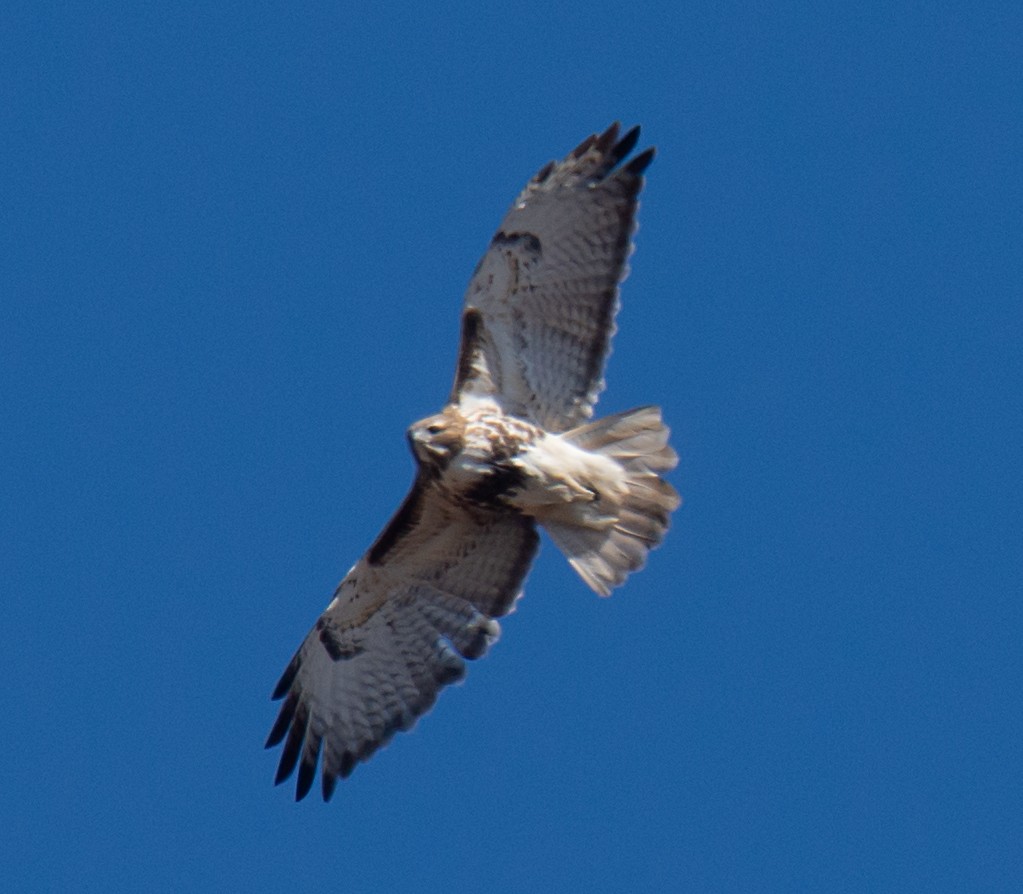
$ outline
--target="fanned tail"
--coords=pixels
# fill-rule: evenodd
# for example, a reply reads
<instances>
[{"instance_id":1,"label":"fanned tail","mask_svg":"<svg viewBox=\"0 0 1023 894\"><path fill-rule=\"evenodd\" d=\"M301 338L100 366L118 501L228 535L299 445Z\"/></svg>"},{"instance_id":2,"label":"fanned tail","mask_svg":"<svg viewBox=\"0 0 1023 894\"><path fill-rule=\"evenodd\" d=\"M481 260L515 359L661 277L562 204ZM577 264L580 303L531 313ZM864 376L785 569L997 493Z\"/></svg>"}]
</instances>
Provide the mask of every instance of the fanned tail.
<instances>
[{"instance_id":1,"label":"fanned tail","mask_svg":"<svg viewBox=\"0 0 1023 894\"><path fill-rule=\"evenodd\" d=\"M600 595L606 596L632 572L642 567L649 551L661 542L668 528L670 513L682 503L678 493L661 475L675 467L678 457L668 443L669 429L662 423L660 408L649 406L632 410L580 426L562 435L565 440L586 451L602 455L616 462L624 472L624 495L617 500L612 520L600 526L550 519L543 522L552 539L587 584Z\"/></svg>"}]
</instances>

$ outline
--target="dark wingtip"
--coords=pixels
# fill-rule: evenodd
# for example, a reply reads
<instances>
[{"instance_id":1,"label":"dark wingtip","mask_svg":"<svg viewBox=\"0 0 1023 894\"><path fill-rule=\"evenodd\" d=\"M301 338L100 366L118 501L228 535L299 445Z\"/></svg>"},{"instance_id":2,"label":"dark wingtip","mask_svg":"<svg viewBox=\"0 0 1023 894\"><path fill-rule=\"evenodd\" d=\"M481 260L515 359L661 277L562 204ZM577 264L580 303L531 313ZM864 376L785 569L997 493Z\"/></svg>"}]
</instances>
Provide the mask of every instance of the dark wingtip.
<instances>
[{"instance_id":1,"label":"dark wingtip","mask_svg":"<svg viewBox=\"0 0 1023 894\"><path fill-rule=\"evenodd\" d=\"M623 171L634 176L641 176L654 158L656 153L655 147L649 147L631 160L628 164L624 166Z\"/></svg>"},{"instance_id":2,"label":"dark wingtip","mask_svg":"<svg viewBox=\"0 0 1023 894\"><path fill-rule=\"evenodd\" d=\"M357 762L356 755L350 751L345 751L342 755L338 776L343 779L347 779L353 771Z\"/></svg>"},{"instance_id":3,"label":"dark wingtip","mask_svg":"<svg viewBox=\"0 0 1023 894\"><path fill-rule=\"evenodd\" d=\"M612 147L616 145L621 126L619 121L614 121L606 130L595 139L595 144L598 150L602 155L607 154Z\"/></svg>"},{"instance_id":4,"label":"dark wingtip","mask_svg":"<svg viewBox=\"0 0 1023 894\"><path fill-rule=\"evenodd\" d=\"M637 125L631 128L620 140L614 147L611 153L614 164L617 164L623 159L634 149L638 141L640 134L640 126Z\"/></svg>"},{"instance_id":5,"label":"dark wingtip","mask_svg":"<svg viewBox=\"0 0 1023 894\"><path fill-rule=\"evenodd\" d=\"M533 182L537 184L541 184L546 181L555 168L557 163L552 160L542 167L533 177Z\"/></svg>"},{"instance_id":6,"label":"dark wingtip","mask_svg":"<svg viewBox=\"0 0 1023 894\"><path fill-rule=\"evenodd\" d=\"M602 134L591 134L572 150L572 159L578 159L595 146L597 151L603 155L607 154L609 149L613 146L618 138L618 132L622 127L621 123L616 121Z\"/></svg>"},{"instance_id":7,"label":"dark wingtip","mask_svg":"<svg viewBox=\"0 0 1023 894\"><path fill-rule=\"evenodd\" d=\"M291 724L298 702L298 695L291 695L282 705L277 718L269 734L264 747L268 749L279 744L283 739Z\"/></svg>"},{"instance_id":8,"label":"dark wingtip","mask_svg":"<svg viewBox=\"0 0 1023 894\"><path fill-rule=\"evenodd\" d=\"M301 801L307 796L315 780L317 759L319 751L319 746L318 744L314 757L310 761L306 755L299 766L295 801Z\"/></svg>"},{"instance_id":9,"label":"dark wingtip","mask_svg":"<svg viewBox=\"0 0 1023 894\"><path fill-rule=\"evenodd\" d=\"M274 784L279 785L291 776L297 766L305 737L309 719L307 711L300 705L284 746L275 778Z\"/></svg>"},{"instance_id":10,"label":"dark wingtip","mask_svg":"<svg viewBox=\"0 0 1023 894\"><path fill-rule=\"evenodd\" d=\"M575 147L570 154L571 158L579 158L586 152L595 140L595 135L590 135Z\"/></svg>"},{"instance_id":11,"label":"dark wingtip","mask_svg":"<svg viewBox=\"0 0 1023 894\"><path fill-rule=\"evenodd\" d=\"M271 700L279 700L288 692L298 672L300 665L300 650L292 658L275 687L271 696Z\"/></svg>"},{"instance_id":12,"label":"dark wingtip","mask_svg":"<svg viewBox=\"0 0 1023 894\"><path fill-rule=\"evenodd\" d=\"M337 777L331 774L324 772L322 776L322 797L324 802L329 802L334 794L337 782Z\"/></svg>"},{"instance_id":13,"label":"dark wingtip","mask_svg":"<svg viewBox=\"0 0 1023 894\"><path fill-rule=\"evenodd\" d=\"M295 798L296 802L303 800L308 794L312 786L315 775L315 770L310 774L308 779L304 773L306 765L302 764L299 769L298 783L296 787L296 793Z\"/></svg>"}]
</instances>

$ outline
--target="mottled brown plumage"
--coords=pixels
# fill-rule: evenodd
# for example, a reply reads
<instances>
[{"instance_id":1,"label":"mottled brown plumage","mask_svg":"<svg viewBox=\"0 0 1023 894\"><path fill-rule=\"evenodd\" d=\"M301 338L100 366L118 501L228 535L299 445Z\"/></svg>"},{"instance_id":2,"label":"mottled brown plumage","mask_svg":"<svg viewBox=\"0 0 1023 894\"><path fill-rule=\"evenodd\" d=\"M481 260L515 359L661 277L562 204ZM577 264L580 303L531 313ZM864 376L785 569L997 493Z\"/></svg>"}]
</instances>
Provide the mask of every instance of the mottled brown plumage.
<instances>
[{"instance_id":1,"label":"mottled brown plumage","mask_svg":"<svg viewBox=\"0 0 1023 894\"><path fill-rule=\"evenodd\" d=\"M638 140L638 127L619 138L618 124L585 140L562 162L544 165L512 206L475 271L466 294L455 382L446 408L410 427L407 435L419 470L411 491L384 531L339 585L333 599L287 667L272 696L284 700L266 747L284 743L276 780L281 782L298 769L297 798L306 796L322 763L322 793L329 800L337 781L430 708L442 687L464 676L465 662L483 655L500 634L497 619L511 610L538 547L537 525L544 527L586 583L602 596L611 593L662 539L679 496L661 476L677 463L658 409L648 407L589 423L602 382L643 173L654 155L651 148L624 162Z\"/></svg>"}]
</instances>

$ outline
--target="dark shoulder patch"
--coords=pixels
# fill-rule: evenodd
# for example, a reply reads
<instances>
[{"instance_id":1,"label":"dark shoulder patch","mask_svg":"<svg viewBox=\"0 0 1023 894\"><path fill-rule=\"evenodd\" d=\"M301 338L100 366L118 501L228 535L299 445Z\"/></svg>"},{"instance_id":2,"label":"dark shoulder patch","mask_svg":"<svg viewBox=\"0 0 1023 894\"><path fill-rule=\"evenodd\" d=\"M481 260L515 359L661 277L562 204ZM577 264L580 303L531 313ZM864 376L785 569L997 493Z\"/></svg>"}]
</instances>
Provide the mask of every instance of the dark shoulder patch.
<instances>
[{"instance_id":1,"label":"dark shoulder patch","mask_svg":"<svg viewBox=\"0 0 1023 894\"><path fill-rule=\"evenodd\" d=\"M423 479L420 475L416 480L412 488L400 507L368 551L367 560L370 565L380 565L402 537L410 531L419 520L422 514L422 500L424 489Z\"/></svg>"},{"instance_id":2,"label":"dark shoulder patch","mask_svg":"<svg viewBox=\"0 0 1023 894\"><path fill-rule=\"evenodd\" d=\"M465 495L466 499L470 502L486 508L503 507L499 499L522 485L524 481L524 473L519 469L509 464L503 464L497 463L489 474L479 480Z\"/></svg>"},{"instance_id":3,"label":"dark shoulder patch","mask_svg":"<svg viewBox=\"0 0 1023 894\"><path fill-rule=\"evenodd\" d=\"M467 307L462 316L460 344L455 378L450 398L452 402L457 401L460 392L473 375L473 364L478 351L482 335L483 325L482 313L475 307Z\"/></svg>"}]
</instances>

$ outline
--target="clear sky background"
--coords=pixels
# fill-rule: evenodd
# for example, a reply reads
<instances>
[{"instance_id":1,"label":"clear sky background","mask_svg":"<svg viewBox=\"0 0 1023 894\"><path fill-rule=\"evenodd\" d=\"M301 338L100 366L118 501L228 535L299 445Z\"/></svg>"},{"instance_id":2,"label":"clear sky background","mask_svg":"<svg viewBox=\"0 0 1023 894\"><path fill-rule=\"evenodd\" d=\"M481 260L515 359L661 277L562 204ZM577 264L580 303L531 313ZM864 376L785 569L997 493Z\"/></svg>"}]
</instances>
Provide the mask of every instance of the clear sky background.
<instances>
[{"instance_id":1,"label":"clear sky background","mask_svg":"<svg viewBox=\"0 0 1023 894\"><path fill-rule=\"evenodd\" d=\"M1023 883L1021 518L1023 277L1023 14L1018 3L520 3L5 4L0 14L0 527L2 768L0 772L0 874L8 891L1012 891ZM499 645L418 725L353 774L328 805L271 785L277 754L261 747L275 715L271 687L339 580L396 508L413 475L404 427L441 406L451 381L463 289L503 212L538 166L617 118L644 126L641 146L657 144L601 412L661 403L682 461L672 479L686 500L661 551L609 601L591 595L548 541Z\"/></svg>"}]
</instances>

